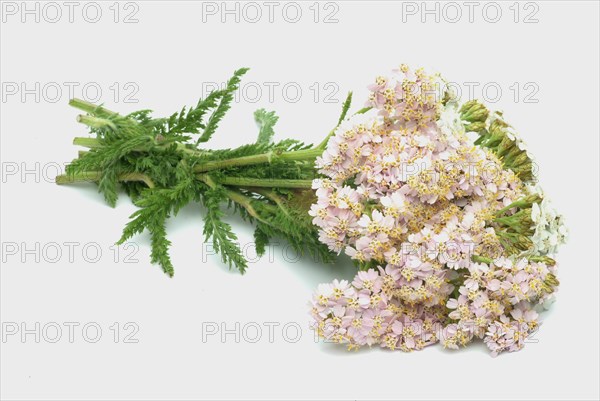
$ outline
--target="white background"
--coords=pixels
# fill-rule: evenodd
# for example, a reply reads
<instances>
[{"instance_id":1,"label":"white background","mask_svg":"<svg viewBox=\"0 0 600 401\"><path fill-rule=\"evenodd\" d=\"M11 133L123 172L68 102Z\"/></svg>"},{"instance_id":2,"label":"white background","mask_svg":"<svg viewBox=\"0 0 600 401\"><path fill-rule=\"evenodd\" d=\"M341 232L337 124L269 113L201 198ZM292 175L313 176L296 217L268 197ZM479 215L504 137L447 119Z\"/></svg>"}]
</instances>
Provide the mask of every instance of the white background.
<instances>
[{"instance_id":1,"label":"white background","mask_svg":"<svg viewBox=\"0 0 600 401\"><path fill-rule=\"evenodd\" d=\"M68 8L59 2L62 18L53 24L57 11L38 5L40 20L4 4L0 43L3 92L1 108L2 220L1 316L4 337L1 346L1 393L5 399L56 399L329 398L476 399L485 398L590 399L599 397L598 254L599 43L598 2L545 2L518 5L517 23L513 2L498 2L503 16L494 24L495 11L478 2L470 23L467 6L458 2L462 17L454 24L456 10L437 5L441 19L422 14L422 3L344 2L320 4L317 24L313 2L301 3L302 17L294 24L295 10L278 3L270 24L267 6L259 2L263 18L252 24L256 10L238 6L239 23L233 14L221 22L222 2L216 2L217 15L207 15L201 3L150 1L121 6L117 24L111 2L99 2L103 14L96 24L83 19L81 2L69 23ZM475 84L474 96L482 98L485 84L503 89L498 100L493 88L486 94L524 136L540 167L542 184L568 222L572 238L559 256L561 289L534 342L520 352L491 358L482 343L454 353L435 346L410 354L365 349L350 353L332 344L316 343L308 327L307 301L318 283L354 276L346 258L333 267L303 259L299 260L281 244L270 249L271 255L251 264L245 277L221 265L219 258L202 251L202 207L192 204L168 225L176 274L171 280L149 261L148 236L136 237L134 247L116 254L110 249L135 206L123 195L115 209L106 206L94 186L58 187L51 182L57 166L77 156L71 139L86 133L75 121L76 111L68 106L68 82L77 83L74 94L79 97L86 82L100 87L105 106L124 112L148 107L163 116L197 100L205 82L224 82L236 67L252 67L245 78L247 97L236 103L209 145L218 148L253 142L256 133L251 112L260 106L278 111L277 138L293 137L318 143L335 123L346 91L355 90L355 109L362 107L368 83L403 62L437 71L466 90ZM234 334L203 336L203 328L222 325L233 330L237 321L242 332L238 343ZM88 342L81 329L87 322L101 327L102 335L97 343ZM251 242L252 229L233 217L232 223L243 244ZM127 81L137 86L137 104L125 103ZM137 324L136 343L125 342L125 323ZM31 333L21 339L21 328L34 329L40 323L40 342ZM55 325L62 326L62 337L53 344ZM67 322L78 323L70 343ZM138 23L123 23L124 16L132 12ZM252 344L257 325L262 327L262 337ZM126 263L125 257L132 249L137 263ZM120 339L115 343L113 326L120 324ZM78 243L70 261L68 242ZM34 92L22 97L21 83ZM271 343L267 324L276 324ZM271 100L267 84L276 87ZM335 23L322 22L330 13ZM103 252L93 264L97 247ZM292 87L303 89L299 99ZM120 92L109 89L117 81ZM20 333L7 335L16 326ZM521 91L515 96L514 82Z\"/></svg>"}]
</instances>

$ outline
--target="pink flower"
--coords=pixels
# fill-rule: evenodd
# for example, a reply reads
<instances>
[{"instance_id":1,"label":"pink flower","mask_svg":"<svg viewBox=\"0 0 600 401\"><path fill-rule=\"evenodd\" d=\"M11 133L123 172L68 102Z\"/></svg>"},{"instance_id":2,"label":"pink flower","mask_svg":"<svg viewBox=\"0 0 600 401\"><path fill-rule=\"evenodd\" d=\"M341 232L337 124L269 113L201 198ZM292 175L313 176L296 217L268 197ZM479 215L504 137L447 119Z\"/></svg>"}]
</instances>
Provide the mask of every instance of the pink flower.
<instances>
[{"instance_id":1,"label":"pink flower","mask_svg":"<svg viewBox=\"0 0 600 401\"><path fill-rule=\"evenodd\" d=\"M379 343L382 347L408 351L441 341L445 347L453 349L466 345L474 339L483 339L493 355L522 348L524 340L539 323L532 304L549 302L557 288L556 267L532 261L535 249L516 257L510 241L519 241L520 248L531 237L527 230L518 234L519 224L505 232L500 218L511 219L519 208L505 209L510 204L536 192L504 165L510 157L499 157L493 149L475 144L456 99L434 93L440 77L402 65L389 76L379 77L369 88L371 92L367 104L373 111L355 115L339 124L322 154L316 161L317 170L325 177L313 180L316 200L308 212L319 231L319 240L335 252L345 251L360 266L377 266L365 271L359 271L351 283L340 281L318 287L311 303L311 312L318 334L353 347ZM500 114L494 114L484 124L486 130ZM540 221L539 206L529 217ZM473 262L490 259L485 263Z\"/></svg>"},{"instance_id":2,"label":"pink flower","mask_svg":"<svg viewBox=\"0 0 600 401\"><path fill-rule=\"evenodd\" d=\"M380 291L382 283L382 279L378 273L375 269L370 269L367 271L359 271L356 276L352 284L355 288L360 289L365 289L375 293Z\"/></svg>"}]
</instances>

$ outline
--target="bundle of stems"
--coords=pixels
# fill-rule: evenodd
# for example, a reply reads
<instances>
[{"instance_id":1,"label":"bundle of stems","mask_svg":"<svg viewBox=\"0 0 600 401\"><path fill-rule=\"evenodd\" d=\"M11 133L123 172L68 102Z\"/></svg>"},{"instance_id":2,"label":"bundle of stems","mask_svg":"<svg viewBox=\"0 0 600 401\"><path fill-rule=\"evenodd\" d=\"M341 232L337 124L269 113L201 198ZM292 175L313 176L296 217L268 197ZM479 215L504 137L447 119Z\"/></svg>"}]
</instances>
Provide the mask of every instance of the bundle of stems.
<instances>
[{"instance_id":1,"label":"bundle of stems","mask_svg":"<svg viewBox=\"0 0 600 401\"><path fill-rule=\"evenodd\" d=\"M273 237L283 237L299 252L308 252L326 262L333 260L333 255L318 239L318 233L307 212L314 200L314 193L311 189L312 181L317 175L313 161L324 152L329 135L319 144L314 146L290 139L273 142L274 126L278 118L275 113L259 109L254 114L259 129L256 141L236 148L213 150L202 146L215 133L219 123L229 108L241 77L248 69L240 69L235 72L225 89L214 91L192 107L183 109L167 118L152 118L150 110L141 110L125 115L79 99L71 99L70 105L84 112L76 119L88 127L93 137L75 137L72 144L86 148L66 168L65 174L56 177L56 184L70 184L80 182L95 182L109 205L115 206L119 184L139 208L130 218L118 243L122 243L137 234L148 230L151 240L151 261L159 264L169 276L175 273L169 254L170 242L167 238L165 221L189 203L199 203L205 207L204 222L204 236L206 241L211 240L215 250L221 254L223 262L244 272L247 264L231 226L224 221L223 205L230 207L244 219L255 224L254 240L258 254L263 254L268 243ZM351 94L345 102L339 122L343 120L350 105Z\"/></svg>"}]
</instances>

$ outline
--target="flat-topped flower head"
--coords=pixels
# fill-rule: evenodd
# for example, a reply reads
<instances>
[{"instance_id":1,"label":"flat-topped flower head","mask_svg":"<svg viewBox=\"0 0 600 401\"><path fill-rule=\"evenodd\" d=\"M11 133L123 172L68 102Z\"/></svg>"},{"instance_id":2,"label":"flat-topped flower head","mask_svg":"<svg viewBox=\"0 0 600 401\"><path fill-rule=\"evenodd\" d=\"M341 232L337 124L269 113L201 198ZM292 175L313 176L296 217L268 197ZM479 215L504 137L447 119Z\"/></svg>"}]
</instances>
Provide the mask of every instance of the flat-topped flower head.
<instances>
[{"instance_id":1,"label":"flat-topped flower head","mask_svg":"<svg viewBox=\"0 0 600 401\"><path fill-rule=\"evenodd\" d=\"M337 253L343 250L363 268L352 282L354 311L358 314L350 336L341 329L334 333L354 346L377 343L386 348L408 351L439 341L449 348L464 346L474 339L484 339L493 354L520 349L534 322L534 312L522 305L548 304L557 288L555 261L548 258L565 239L566 231L561 216L556 213L538 187L532 187L521 167L530 164L530 157L523 158L523 142L498 113L491 113L480 103L471 101L461 105L453 95L438 96L441 78L403 65L389 76L380 76L369 88L368 111L345 120L335 131L316 167L327 178L314 181L317 199L310 213L324 243ZM405 324L424 321L420 313L409 317L406 311L422 308L436 313L427 316L432 322L445 325L445 334L406 329ZM386 326L373 324L384 308ZM331 318L329 313L317 315L318 324ZM318 306L322 296L317 294L314 301Z\"/></svg>"}]
</instances>

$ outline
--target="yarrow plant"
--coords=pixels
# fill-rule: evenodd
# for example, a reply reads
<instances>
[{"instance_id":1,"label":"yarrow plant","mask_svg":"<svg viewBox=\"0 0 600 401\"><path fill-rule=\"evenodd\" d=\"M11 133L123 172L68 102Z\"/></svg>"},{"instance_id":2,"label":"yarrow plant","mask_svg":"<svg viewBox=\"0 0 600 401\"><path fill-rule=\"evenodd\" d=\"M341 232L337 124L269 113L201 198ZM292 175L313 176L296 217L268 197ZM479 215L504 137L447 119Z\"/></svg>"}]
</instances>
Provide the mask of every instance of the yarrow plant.
<instances>
[{"instance_id":1,"label":"yarrow plant","mask_svg":"<svg viewBox=\"0 0 600 401\"><path fill-rule=\"evenodd\" d=\"M335 129L318 145L308 145L292 140L273 142L276 114L260 109L254 115L260 130L256 142L235 149L213 150L201 147L215 132L246 69L237 70L225 89L214 92L194 106L165 118L152 118L149 109L124 115L75 99L70 104L86 112L77 119L89 127L94 138L75 138L74 143L90 148L68 166L66 174L56 178L59 184L94 180L110 205L115 205L119 181L140 209L131 216L120 242L146 230L151 234L152 261L160 264L168 275L174 274L164 222L188 203L200 202L206 209L204 233L225 262L243 272L248 267L230 225L224 221L223 202L254 224L257 253L262 254L271 237L284 237L300 252L307 250L327 262L343 252L359 267L354 281L337 280L319 286L310 304L313 327L321 337L355 348L366 345L411 351L439 342L454 349L481 338L494 356L504 351L518 351L540 324L538 313L552 301L558 285L554 255L568 235L563 221L537 183L535 166L525 144L500 112L491 112L479 101L460 102L438 75L400 65L389 77L377 77L364 108L347 118L352 98L349 94Z\"/></svg>"}]
</instances>

